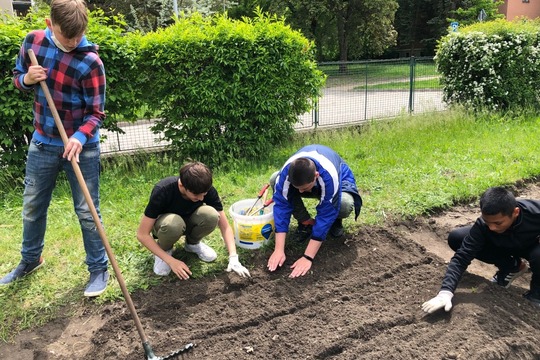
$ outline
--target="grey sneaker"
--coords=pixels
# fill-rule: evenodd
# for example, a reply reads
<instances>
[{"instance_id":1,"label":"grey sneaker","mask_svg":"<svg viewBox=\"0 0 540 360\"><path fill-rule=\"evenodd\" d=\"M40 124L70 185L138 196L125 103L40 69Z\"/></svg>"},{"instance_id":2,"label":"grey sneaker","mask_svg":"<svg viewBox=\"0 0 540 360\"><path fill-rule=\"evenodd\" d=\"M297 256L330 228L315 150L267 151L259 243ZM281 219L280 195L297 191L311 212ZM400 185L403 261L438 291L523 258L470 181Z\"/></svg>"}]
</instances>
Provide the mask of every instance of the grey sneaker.
<instances>
[{"instance_id":1,"label":"grey sneaker","mask_svg":"<svg viewBox=\"0 0 540 360\"><path fill-rule=\"evenodd\" d=\"M106 289L109 277L109 274L107 270L101 270L90 273L90 279L84 293L84 296L89 297L95 297L101 295Z\"/></svg>"},{"instance_id":2,"label":"grey sneaker","mask_svg":"<svg viewBox=\"0 0 540 360\"><path fill-rule=\"evenodd\" d=\"M22 278L40 268L46 262L41 256L38 261L32 263L28 263L22 260L17 267L8 274L3 277L0 281L0 285L7 285L18 279Z\"/></svg>"},{"instance_id":3,"label":"grey sneaker","mask_svg":"<svg viewBox=\"0 0 540 360\"><path fill-rule=\"evenodd\" d=\"M186 243L184 246L185 251L193 253L195 253L200 259L201 260L205 262L211 262L217 259L217 253L209 246L201 242L197 243L199 244L190 244Z\"/></svg>"}]
</instances>

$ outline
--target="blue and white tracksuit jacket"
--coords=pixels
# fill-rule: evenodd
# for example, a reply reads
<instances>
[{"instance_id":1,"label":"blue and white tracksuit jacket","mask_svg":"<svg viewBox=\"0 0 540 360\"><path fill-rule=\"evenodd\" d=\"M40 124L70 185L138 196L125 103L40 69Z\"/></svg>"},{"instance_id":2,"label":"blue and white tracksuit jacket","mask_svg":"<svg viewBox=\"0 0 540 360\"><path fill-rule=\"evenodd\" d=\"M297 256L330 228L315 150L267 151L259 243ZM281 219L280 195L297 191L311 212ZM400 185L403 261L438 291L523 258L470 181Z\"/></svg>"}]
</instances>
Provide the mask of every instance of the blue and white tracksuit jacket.
<instances>
[{"instance_id":1,"label":"blue and white tracksuit jacket","mask_svg":"<svg viewBox=\"0 0 540 360\"><path fill-rule=\"evenodd\" d=\"M321 188L321 197L316 209L317 213L311 236L312 240L324 241L333 223L338 218L341 202L341 195L343 191L349 192L354 197L355 221L359 215L362 204L362 200L357 189L355 178L350 168L336 152L324 145L308 145L301 149L291 157L287 161L280 171L276 181L275 191L273 197L275 203L273 209L276 233L288 232L291 216L293 211L292 196L300 196L298 191L289 191L293 188L288 178L288 173L291 162L298 158L307 158L313 161L319 174L316 185Z\"/></svg>"}]
</instances>

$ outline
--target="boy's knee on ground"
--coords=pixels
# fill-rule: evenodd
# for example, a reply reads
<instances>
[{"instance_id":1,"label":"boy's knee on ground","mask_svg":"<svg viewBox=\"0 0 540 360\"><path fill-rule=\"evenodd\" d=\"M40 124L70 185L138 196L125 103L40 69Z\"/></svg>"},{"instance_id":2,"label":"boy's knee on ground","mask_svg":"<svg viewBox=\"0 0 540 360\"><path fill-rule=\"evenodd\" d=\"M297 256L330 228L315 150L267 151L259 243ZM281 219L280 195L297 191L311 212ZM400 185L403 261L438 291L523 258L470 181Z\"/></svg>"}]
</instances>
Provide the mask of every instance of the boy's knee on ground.
<instances>
[{"instance_id":1,"label":"boy's knee on ground","mask_svg":"<svg viewBox=\"0 0 540 360\"><path fill-rule=\"evenodd\" d=\"M341 202L340 209L338 216L339 219L343 219L346 218L353 212L354 208L354 198L351 194L346 192L342 192Z\"/></svg>"},{"instance_id":2,"label":"boy's knee on ground","mask_svg":"<svg viewBox=\"0 0 540 360\"><path fill-rule=\"evenodd\" d=\"M271 187L274 192L275 190L276 180L279 173L279 171L275 171L271 176L269 180L270 187Z\"/></svg>"}]
</instances>

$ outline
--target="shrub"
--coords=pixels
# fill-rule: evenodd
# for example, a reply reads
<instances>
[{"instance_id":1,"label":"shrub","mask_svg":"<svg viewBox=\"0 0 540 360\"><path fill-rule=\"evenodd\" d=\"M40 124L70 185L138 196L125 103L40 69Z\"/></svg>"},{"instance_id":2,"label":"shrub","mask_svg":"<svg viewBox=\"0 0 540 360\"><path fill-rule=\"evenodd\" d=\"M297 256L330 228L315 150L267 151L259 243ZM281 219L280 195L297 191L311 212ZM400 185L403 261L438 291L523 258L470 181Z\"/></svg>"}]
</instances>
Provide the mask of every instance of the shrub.
<instances>
[{"instance_id":1,"label":"shrub","mask_svg":"<svg viewBox=\"0 0 540 360\"><path fill-rule=\"evenodd\" d=\"M159 132L164 131L164 136L182 156L189 157L214 165L240 157L257 158L273 145L281 142L293 133L293 126L298 120L297 116L309 110L312 102L318 96L325 79L313 60L313 44L275 17L260 14L254 19L232 20L223 15L207 18L195 13L192 17L179 19L176 24L161 31L143 37L140 55L141 72L151 76L145 86L146 102L162 116L152 130Z\"/></svg>"},{"instance_id":2,"label":"shrub","mask_svg":"<svg viewBox=\"0 0 540 360\"><path fill-rule=\"evenodd\" d=\"M32 121L33 117L31 103L32 98L30 94L23 93L16 89L12 81L12 70L14 67L16 54L18 53L22 40L26 33L23 29L21 22L14 18L10 18L0 22L0 132L0 168L3 172L7 171L7 166L10 166L9 171L16 177L20 177L23 173L26 150L33 130Z\"/></svg>"},{"instance_id":3,"label":"shrub","mask_svg":"<svg viewBox=\"0 0 540 360\"><path fill-rule=\"evenodd\" d=\"M497 20L489 22L480 23L463 28L460 32L451 33L440 41L435 58L438 70L441 74L445 100L451 104L461 104L473 109L506 110L513 108L537 108L538 104L540 88L538 84L540 77L540 36L538 24L532 21L522 20L511 22L504 20Z\"/></svg>"}]
</instances>

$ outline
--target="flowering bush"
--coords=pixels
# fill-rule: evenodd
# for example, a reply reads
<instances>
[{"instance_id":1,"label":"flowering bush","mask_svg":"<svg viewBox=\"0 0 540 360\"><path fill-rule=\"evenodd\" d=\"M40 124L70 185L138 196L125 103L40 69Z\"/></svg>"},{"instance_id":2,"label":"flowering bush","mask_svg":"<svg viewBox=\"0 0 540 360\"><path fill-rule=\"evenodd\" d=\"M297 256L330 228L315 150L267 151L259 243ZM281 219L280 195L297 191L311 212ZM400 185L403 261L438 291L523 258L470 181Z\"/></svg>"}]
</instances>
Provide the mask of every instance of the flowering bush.
<instances>
[{"instance_id":1,"label":"flowering bush","mask_svg":"<svg viewBox=\"0 0 540 360\"><path fill-rule=\"evenodd\" d=\"M450 33L439 42L435 59L443 87L445 101L451 104L460 104L472 109L503 110L522 108L538 107L540 96L540 29L535 21L521 19L514 22L499 20L471 25L458 32Z\"/></svg>"}]
</instances>

